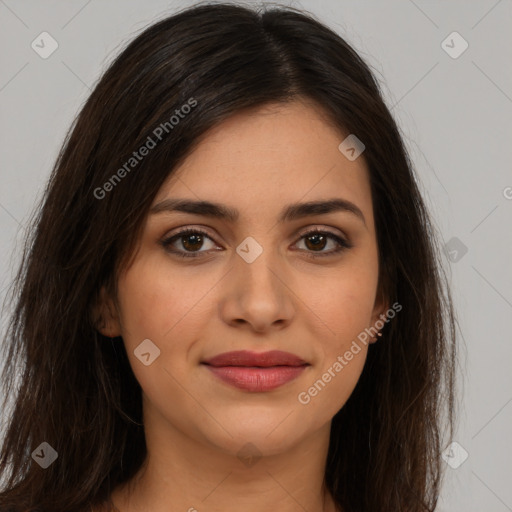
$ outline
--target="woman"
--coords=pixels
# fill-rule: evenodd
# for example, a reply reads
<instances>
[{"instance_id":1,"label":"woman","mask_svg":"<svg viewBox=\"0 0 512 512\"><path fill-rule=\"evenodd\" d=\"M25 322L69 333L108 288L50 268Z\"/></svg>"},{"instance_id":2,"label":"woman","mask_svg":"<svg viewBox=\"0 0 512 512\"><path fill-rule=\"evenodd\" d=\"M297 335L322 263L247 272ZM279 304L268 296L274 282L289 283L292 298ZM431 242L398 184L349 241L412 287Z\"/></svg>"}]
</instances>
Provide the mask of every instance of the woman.
<instances>
[{"instance_id":1,"label":"woman","mask_svg":"<svg viewBox=\"0 0 512 512\"><path fill-rule=\"evenodd\" d=\"M0 496L0 510L160 512L165 510L256 511L433 511L439 497L444 426L451 437L454 424L455 319L434 233L402 140L369 67L343 39L309 15L287 7L260 12L232 4L198 5L155 23L131 42L104 74L78 116L54 167L12 292L17 301L6 340L5 391L15 404L8 421L0 459L0 472L7 480ZM14 379L19 370L22 386L14 390Z\"/></svg>"}]
</instances>

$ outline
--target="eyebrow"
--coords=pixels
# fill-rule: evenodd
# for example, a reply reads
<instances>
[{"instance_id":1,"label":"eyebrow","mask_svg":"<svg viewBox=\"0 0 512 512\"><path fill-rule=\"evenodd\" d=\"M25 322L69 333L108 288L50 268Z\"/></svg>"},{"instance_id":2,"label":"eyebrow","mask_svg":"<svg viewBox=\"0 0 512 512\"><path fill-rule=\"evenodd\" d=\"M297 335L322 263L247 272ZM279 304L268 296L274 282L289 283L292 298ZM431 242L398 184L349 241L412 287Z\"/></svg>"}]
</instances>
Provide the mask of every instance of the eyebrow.
<instances>
[{"instance_id":1,"label":"eyebrow","mask_svg":"<svg viewBox=\"0 0 512 512\"><path fill-rule=\"evenodd\" d=\"M210 217L235 222L239 219L239 211L222 204L206 201L198 201L186 199L181 199L167 198L150 208L150 214L157 214L163 212L181 212ZM283 208L278 219L279 223L296 220L310 216L319 215L337 212L346 212L354 214L357 217L366 225L366 220L361 210L353 203L347 200L339 198L333 198L333 199L290 204Z\"/></svg>"}]
</instances>

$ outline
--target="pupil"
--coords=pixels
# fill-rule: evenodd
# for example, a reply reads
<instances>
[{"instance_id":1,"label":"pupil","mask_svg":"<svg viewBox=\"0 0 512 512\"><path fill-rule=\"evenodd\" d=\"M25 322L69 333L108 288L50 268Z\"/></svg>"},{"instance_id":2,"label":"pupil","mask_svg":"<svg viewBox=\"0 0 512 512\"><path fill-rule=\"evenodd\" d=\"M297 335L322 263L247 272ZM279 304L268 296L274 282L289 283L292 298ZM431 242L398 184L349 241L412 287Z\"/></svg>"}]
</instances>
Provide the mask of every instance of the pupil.
<instances>
[{"instance_id":1,"label":"pupil","mask_svg":"<svg viewBox=\"0 0 512 512\"><path fill-rule=\"evenodd\" d=\"M192 251L200 248L202 244L202 235L188 235L183 238L182 244L185 248ZM306 244L310 249L321 248L325 247L325 236L318 234L308 236L306 239ZM189 243L189 240L192 240L192 243Z\"/></svg>"},{"instance_id":2,"label":"pupil","mask_svg":"<svg viewBox=\"0 0 512 512\"><path fill-rule=\"evenodd\" d=\"M188 235L184 237L183 242L182 242L184 247L188 250L192 250L199 249L202 244L202 236L200 235ZM194 240L196 241L191 243L190 245L187 241L191 239Z\"/></svg>"},{"instance_id":3,"label":"pupil","mask_svg":"<svg viewBox=\"0 0 512 512\"><path fill-rule=\"evenodd\" d=\"M311 239L315 240L313 243L313 248L323 248L322 241L324 245L325 243L325 238L324 236L319 234L315 234L308 237L307 236L306 242L307 246ZM320 240L320 246L318 243Z\"/></svg>"}]
</instances>

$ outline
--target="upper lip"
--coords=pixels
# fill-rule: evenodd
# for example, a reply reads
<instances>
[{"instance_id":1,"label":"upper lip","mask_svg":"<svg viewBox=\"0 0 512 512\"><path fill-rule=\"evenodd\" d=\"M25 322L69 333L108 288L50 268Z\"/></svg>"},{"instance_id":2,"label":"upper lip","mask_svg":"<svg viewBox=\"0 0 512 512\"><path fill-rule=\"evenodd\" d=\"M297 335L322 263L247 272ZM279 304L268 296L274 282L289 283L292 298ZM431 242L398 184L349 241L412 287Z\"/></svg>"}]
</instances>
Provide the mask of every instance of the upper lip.
<instances>
[{"instance_id":1,"label":"upper lip","mask_svg":"<svg viewBox=\"0 0 512 512\"><path fill-rule=\"evenodd\" d=\"M260 367L283 366L301 366L309 363L299 357L291 353L277 350L274 350L261 353L252 352L243 350L245 351L235 351L223 353L202 362L205 364L218 367L223 366L256 366Z\"/></svg>"}]
</instances>

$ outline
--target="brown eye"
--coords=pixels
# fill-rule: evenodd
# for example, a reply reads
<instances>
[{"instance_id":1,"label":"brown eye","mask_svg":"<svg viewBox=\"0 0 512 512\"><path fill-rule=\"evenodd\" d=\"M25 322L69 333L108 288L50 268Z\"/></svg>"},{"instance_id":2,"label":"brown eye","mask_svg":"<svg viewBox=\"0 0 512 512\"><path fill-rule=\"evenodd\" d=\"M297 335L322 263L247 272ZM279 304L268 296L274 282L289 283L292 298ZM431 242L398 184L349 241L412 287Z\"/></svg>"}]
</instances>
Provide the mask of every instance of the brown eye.
<instances>
[{"instance_id":1,"label":"brown eye","mask_svg":"<svg viewBox=\"0 0 512 512\"><path fill-rule=\"evenodd\" d=\"M199 229L189 228L181 231L161 241L161 244L167 252L183 257L198 257L209 251L207 250L202 250L206 240L213 242L212 238L205 232ZM300 241L304 240L306 248L301 250L306 252L309 256L314 258L334 255L353 246L350 242L335 234L324 230L315 229L306 233L301 236ZM327 251L323 250L328 246L328 243L334 241L334 248ZM181 240L180 246L175 245Z\"/></svg>"},{"instance_id":2,"label":"brown eye","mask_svg":"<svg viewBox=\"0 0 512 512\"><path fill-rule=\"evenodd\" d=\"M316 254L310 254L311 257L320 257L332 255L353 247L351 243L339 236L328 231L323 231L316 229L306 233L301 236L301 240L304 240L306 248L306 252L313 253L318 253ZM335 244L335 248L329 251L323 251L331 239Z\"/></svg>"},{"instance_id":3,"label":"brown eye","mask_svg":"<svg viewBox=\"0 0 512 512\"><path fill-rule=\"evenodd\" d=\"M320 250L324 248L327 242L327 238L323 234L319 234L315 233L316 234L309 235L305 237L307 249L315 250L313 251L320 249Z\"/></svg>"},{"instance_id":4,"label":"brown eye","mask_svg":"<svg viewBox=\"0 0 512 512\"><path fill-rule=\"evenodd\" d=\"M201 251L206 239L212 241L212 240L207 233L199 229L185 229L174 235L165 239L160 242L166 251L184 257L196 257L207 251ZM181 240L181 247L176 247L176 243Z\"/></svg>"},{"instance_id":5,"label":"brown eye","mask_svg":"<svg viewBox=\"0 0 512 512\"><path fill-rule=\"evenodd\" d=\"M187 250L194 251L200 249L203 243L203 239L202 235L194 234L190 234L192 235L186 235L181 237L182 239L182 243L183 247Z\"/></svg>"}]
</instances>

